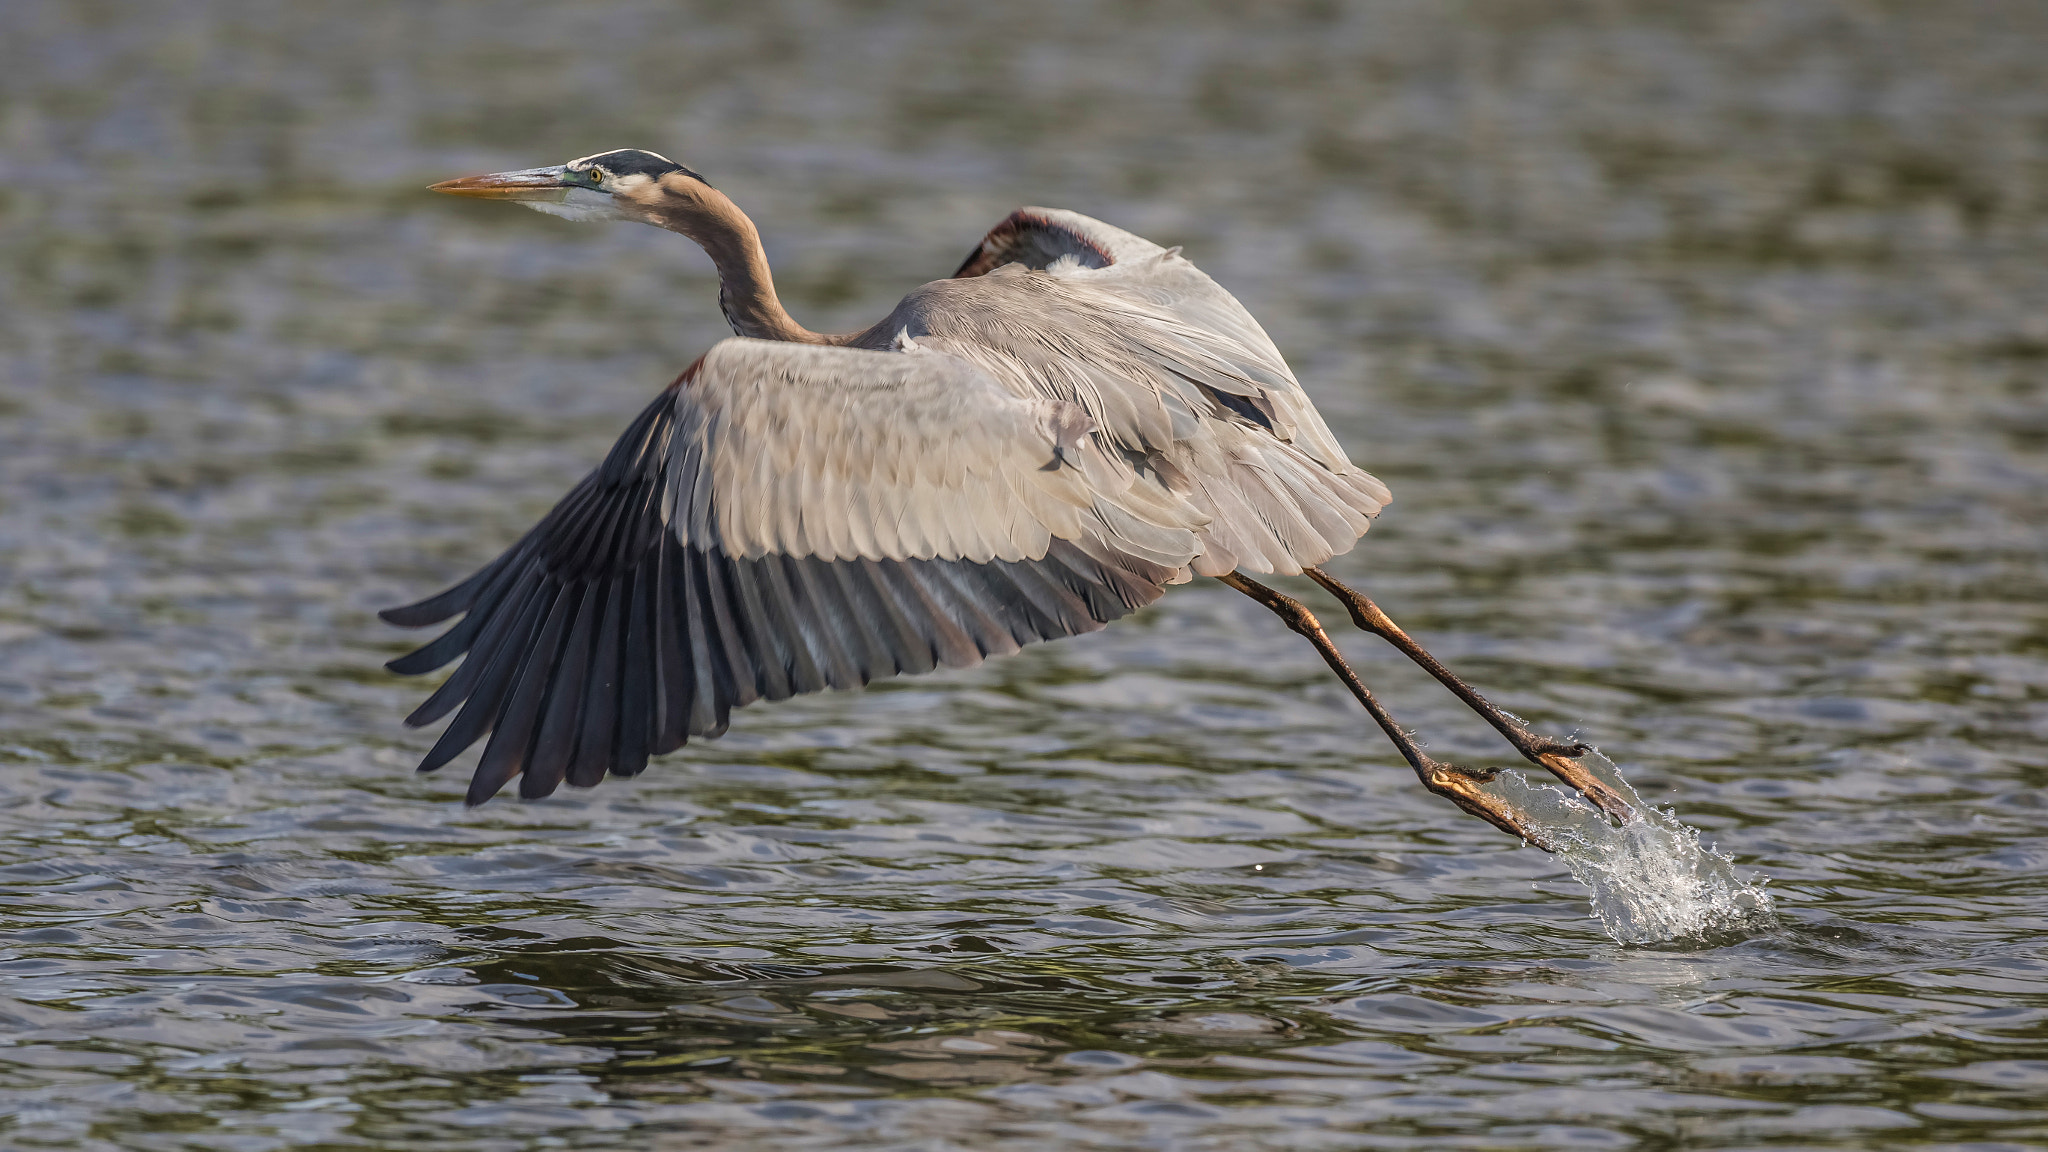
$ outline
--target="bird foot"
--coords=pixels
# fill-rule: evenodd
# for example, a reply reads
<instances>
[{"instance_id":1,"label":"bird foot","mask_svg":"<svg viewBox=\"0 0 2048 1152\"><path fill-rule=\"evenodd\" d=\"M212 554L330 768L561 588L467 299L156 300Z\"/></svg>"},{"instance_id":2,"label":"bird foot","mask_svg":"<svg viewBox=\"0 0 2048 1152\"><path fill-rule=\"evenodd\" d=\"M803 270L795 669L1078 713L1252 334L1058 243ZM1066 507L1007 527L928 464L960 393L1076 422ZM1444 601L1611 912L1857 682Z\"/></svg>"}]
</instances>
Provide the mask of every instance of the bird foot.
<instances>
[{"instance_id":1,"label":"bird foot","mask_svg":"<svg viewBox=\"0 0 2048 1152\"><path fill-rule=\"evenodd\" d=\"M1568 786L1575 790L1604 815L1623 825L1640 818L1639 813L1615 789L1595 775L1577 759L1591 750L1581 745L1579 751L1571 753L1541 750L1534 760Z\"/></svg>"},{"instance_id":2,"label":"bird foot","mask_svg":"<svg viewBox=\"0 0 2048 1152\"><path fill-rule=\"evenodd\" d=\"M1527 749L1518 747L1531 762L1541 767L1579 793L1602 814L1623 825L1639 817L1637 811L1613 788L1577 761L1593 751L1590 745L1580 742L1566 743L1535 736L1523 730Z\"/></svg>"},{"instance_id":3,"label":"bird foot","mask_svg":"<svg viewBox=\"0 0 2048 1152\"><path fill-rule=\"evenodd\" d=\"M1503 800L1480 787L1497 777L1501 768L1470 769L1431 760L1418 770L1418 776L1429 791L1450 800L1463 810L1526 842L1549 852L1555 852L1558 848L1547 837L1529 827L1517 812Z\"/></svg>"}]
</instances>

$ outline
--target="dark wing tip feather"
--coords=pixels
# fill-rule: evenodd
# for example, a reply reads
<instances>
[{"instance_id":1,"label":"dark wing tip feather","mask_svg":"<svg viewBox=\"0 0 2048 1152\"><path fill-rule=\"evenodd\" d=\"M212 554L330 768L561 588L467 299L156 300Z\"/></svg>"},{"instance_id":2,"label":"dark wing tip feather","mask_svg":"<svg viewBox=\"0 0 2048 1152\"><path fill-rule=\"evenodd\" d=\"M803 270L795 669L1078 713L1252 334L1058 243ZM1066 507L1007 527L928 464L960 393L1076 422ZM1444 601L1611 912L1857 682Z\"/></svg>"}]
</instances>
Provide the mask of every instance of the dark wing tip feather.
<instances>
[{"instance_id":1,"label":"dark wing tip feather","mask_svg":"<svg viewBox=\"0 0 2048 1152\"><path fill-rule=\"evenodd\" d=\"M465 610L476 579L472 578L431 597L411 604L382 609L376 614L385 622L399 627L420 628L437 624Z\"/></svg>"},{"instance_id":2,"label":"dark wing tip feather","mask_svg":"<svg viewBox=\"0 0 2048 1152\"><path fill-rule=\"evenodd\" d=\"M548 796L563 784L588 788L610 775L637 776L654 756L725 731L730 710L738 704L976 663L1033 642L1091 632L1158 597L1170 572L1155 565L1108 563L1060 541L1039 561L975 563L959 560L829 561L775 556L749 560L683 545L664 531L632 566L569 582L533 561L443 639L467 635L436 655L467 648L467 660L407 721L423 725L462 707L419 769L433 772L488 735L466 794L466 804L482 804L516 778L523 800ZM705 608L715 596L733 620L721 627ZM751 669L752 683L730 683L733 668Z\"/></svg>"},{"instance_id":3,"label":"dark wing tip feather","mask_svg":"<svg viewBox=\"0 0 2048 1152\"><path fill-rule=\"evenodd\" d=\"M597 470L569 493L519 544L462 583L423 602L383 611L379 616L401 626L425 626L465 611L470 614L441 637L386 665L399 674L422 674L463 655L464 663L409 717L408 725L429 725L460 705L460 711L418 767L421 772L437 771L487 734L490 738L473 774L466 799L471 806L486 801L517 775L527 796L549 794L575 764L579 780L589 776L588 753L600 747L608 763L617 731L603 731L590 741L577 738L587 724L611 725L618 708L592 707L584 697L616 686L616 677L590 665L618 649L592 640L592 630L633 626L605 610L662 541L674 542L657 515L666 459L660 447L673 412L673 395L665 392L637 418ZM585 677L598 683L586 694Z\"/></svg>"},{"instance_id":4,"label":"dark wing tip feather","mask_svg":"<svg viewBox=\"0 0 2048 1152\"><path fill-rule=\"evenodd\" d=\"M453 651L444 656L437 650L449 636L445 634L435 641L402 656L386 661L383 666L387 671L400 675L419 675L438 669L461 653Z\"/></svg>"}]
</instances>

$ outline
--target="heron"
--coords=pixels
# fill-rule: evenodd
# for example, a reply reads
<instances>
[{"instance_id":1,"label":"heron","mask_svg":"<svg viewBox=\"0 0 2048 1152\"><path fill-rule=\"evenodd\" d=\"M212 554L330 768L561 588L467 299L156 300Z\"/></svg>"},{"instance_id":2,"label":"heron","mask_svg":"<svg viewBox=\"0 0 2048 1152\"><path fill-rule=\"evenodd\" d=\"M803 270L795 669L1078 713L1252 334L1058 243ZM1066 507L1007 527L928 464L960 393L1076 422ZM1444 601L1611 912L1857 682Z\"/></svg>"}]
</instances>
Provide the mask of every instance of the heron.
<instances>
[{"instance_id":1,"label":"heron","mask_svg":"<svg viewBox=\"0 0 2048 1152\"><path fill-rule=\"evenodd\" d=\"M875 325L851 334L819 334L796 323L779 300L755 223L698 172L651 151L617 148L562 164L441 181L433 192L514 203L571 220L648 223L694 240L717 268L720 308L734 332L686 367L634 420L601 462L519 541L458 585L380 616L405 628L460 621L388 668L411 676L463 661L405 721L415 728L455 715L418 767L432 772L484 739L465 800L480 805L517 778L522 799L641 773L652 758L724 732L736 707L980 662L1030 643L1096 631L1194 578L1213 578L1258 602L1311 643L1431 792L1526 842L1552 847L1513 807L1483 787L1500 769L1470 769L1432 758L1361 681L1308 606L1253 577L1304 574L1336 597L1357 627L1391 643L1481 716L1519 753L1619 820L1629 808L1580 762L1588 747L1538 736L1449 671L1371 601L1318 566L1353 547L1391 497L1385 484L1352 463L1264 330L1235 298L1180 253L1073 211L1024 207L994 225L951 276L915 288Z\"/></svg>"}]
</instances>

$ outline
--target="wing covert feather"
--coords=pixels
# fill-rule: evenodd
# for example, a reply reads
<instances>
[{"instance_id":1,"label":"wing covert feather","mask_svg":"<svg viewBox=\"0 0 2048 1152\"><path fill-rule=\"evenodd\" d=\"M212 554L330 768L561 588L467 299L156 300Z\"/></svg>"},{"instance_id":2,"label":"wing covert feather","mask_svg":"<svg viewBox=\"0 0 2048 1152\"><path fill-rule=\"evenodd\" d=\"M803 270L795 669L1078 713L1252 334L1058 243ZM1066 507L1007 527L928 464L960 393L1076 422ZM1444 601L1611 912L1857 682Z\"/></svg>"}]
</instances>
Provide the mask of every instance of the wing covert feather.
<instances>
[{"instance_id":1,"label":"wing covert feather","mask_svg":"<svg viewBox=\"0 0 2048 1152\"><path fill-rule=\"evenodd\" d=\"M1124 507L1127 483L1078 461L1094 448L1074 427L1092 427L1092 418L1069 401L1018 392L965 358L915 347L893 352L734 339L716 345L677 383L670 506L690 511L672 522L678 539L751 559L771 554L828 559L963 559L978 563L1038 559L1053 539L1116 535L1111 525L1135 517L1148 527L1148 559L1183 567L1197 551L1193 532L1204 518L1190 506L1163 504L1140 492Z\"/></svg>"}]
</instances>

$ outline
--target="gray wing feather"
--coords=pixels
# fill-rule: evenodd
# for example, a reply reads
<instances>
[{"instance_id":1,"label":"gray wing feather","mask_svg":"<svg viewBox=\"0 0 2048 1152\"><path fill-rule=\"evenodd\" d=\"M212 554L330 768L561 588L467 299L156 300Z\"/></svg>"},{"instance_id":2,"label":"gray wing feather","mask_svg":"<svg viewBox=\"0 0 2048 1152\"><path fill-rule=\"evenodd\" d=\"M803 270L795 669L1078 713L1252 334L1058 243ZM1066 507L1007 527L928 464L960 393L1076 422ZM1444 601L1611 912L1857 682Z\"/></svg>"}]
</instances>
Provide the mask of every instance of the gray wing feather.
<instances>
[{"instance_id":1,"label":"gray wing feather","mask_svg":"<svg viewBox=\"0 0 2048 1152\"><path fill-rule=\"evenodd\" d=\"M457 713L420 768L434 771L486 736L467 799L480 804L517 777L523 798L643 770L650 757L724 730L734 707L974 662L1033 642L1092 631L1154 599L1193 556L1195 512L1095 490L1080 462L1091 452L1076 439L1086 417L1043 398L1018 397L953 357L820 349L733 340L719 346L636 419L605 461L523 539L472 578L424 602L383 613L390 622L419 627L467 613L448 633L389 666L413 674L468 658L407 722L420 725Z\"/></svg>"},{"instance_id":2,"label":"gray wing feather","mask_svg":"<svg viewBox=\"0 0 2048 1152\"><path fill-rule=\"evenodd\" d=\"M1237 301L1178 253L1075 213L1026 207L996 227L955 278L914 291L874 333L906 333L920 345L960 356L1023 394L1073 401L1095 418L1103 467L1124 472L1122 480L1092 475L1097 489L1120 490L1119 505L1134 511L1150 499L1190 507L1202 518L1193 574L1217 575L1237 569L1289 573L1349 549L1391 497L1382 483L1350 462L1266 334ZM1140 513L1156 523L1161 512Z\"/></svg>"},{"instance_id":3,"label":"gray wing feather","mask_svg":"<svg viewBox=\"0 0 2048 1152\"><path fill-rule=\"evenodd\" d=\"M1191 506L1156 500L1113 471L1085 466L1090 448L1069 431L1084 416L1059 398L1021 393L966 359L937 348L884 351L729 339L712 348L678 383L678 408L666 507L689 510L670 519L679 540L751 558L772 554L823 558L1017 560L1038 559L1054 539L1101 541L1176 569L1187 564L1197 549L1193 532L1204 520Z\"/></svg>"}]
</instances>

